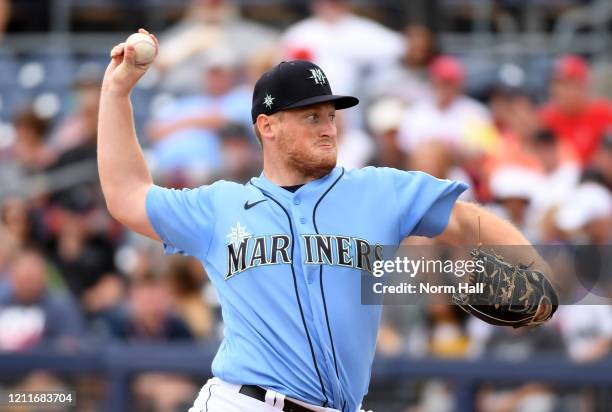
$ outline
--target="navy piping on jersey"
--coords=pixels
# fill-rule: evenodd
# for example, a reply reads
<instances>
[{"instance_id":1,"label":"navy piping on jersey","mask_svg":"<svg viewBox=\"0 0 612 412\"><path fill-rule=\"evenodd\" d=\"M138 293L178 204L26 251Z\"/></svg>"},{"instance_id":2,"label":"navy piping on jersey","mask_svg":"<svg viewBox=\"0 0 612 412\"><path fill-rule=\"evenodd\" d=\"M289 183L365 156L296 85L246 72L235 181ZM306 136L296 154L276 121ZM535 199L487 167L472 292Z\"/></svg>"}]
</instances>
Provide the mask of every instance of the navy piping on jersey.
<instances>
[{"instance_id":1,"label":"navy piping on jersey","mask_svg":"<svg viewBox=\"0 0 612 412\"><path fill-rule=\"evenodd\" d=\"M293 264L294 256L294 250L295 240L293 234L293 228L290 215L284 207L276 199L265 192L261 188L250 181L249 183L260 190L262 194L270 199L280 207L286 215L289 223L291 240L291 262L290 264L293 277L294 288L299 309L304 329L305 330L315 368L320 384L322 393L325 399L322 406L326 407L328 403L328 400L323 383L321 374L319 370L310 335L308 331L302 306L297 287L297 280Z\"/></svg>"},{"instance_id":2,"label":"navy piping on jersey","mask_svg":"<svg viewBox=\"0 0 612 412\"><path fill-rule=\"evenodd\" d=\"M321 264L319 268L320 288L325 316L328 333L331 345L334 363L335 370L337 378L339 379L339 375L336 356L334 343L329 320L328 313L323 285L323 264ZM315 231L318 234L320 234L317 227L316 218L316 212L317 208L323 199L337 183L344 174L345 171L343 167L340 175L321 196L316 203L314 207L313 212L312 218ZM346 401L343 403L346 404Z\"/></svg>"}]
</instances>

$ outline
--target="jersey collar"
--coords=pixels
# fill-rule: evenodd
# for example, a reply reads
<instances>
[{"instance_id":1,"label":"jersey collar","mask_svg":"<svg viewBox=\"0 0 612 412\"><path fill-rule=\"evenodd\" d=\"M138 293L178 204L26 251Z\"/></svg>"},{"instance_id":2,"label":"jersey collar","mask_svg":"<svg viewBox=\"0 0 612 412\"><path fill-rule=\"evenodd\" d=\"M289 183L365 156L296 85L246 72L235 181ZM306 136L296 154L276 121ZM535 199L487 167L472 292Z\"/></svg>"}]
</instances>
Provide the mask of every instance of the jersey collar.
<instances>
[{"instance_id":1,"label":"jersey collar","mask_svg":"<svg viewBox=\"0 0 612 412\"><path fill-rule=\"evenodd\" d=\"M318 179L312 181L304 185L293 193L275 184L268 179L262 171L259 177L252 178L250 182L256 186L261 188L276 197L280 197L289 199L293 199L296 196L313 193L317 193L325 189L339 177L343 169L342 167L336 166L330 173Z\"/></svg>"}]
</instances>

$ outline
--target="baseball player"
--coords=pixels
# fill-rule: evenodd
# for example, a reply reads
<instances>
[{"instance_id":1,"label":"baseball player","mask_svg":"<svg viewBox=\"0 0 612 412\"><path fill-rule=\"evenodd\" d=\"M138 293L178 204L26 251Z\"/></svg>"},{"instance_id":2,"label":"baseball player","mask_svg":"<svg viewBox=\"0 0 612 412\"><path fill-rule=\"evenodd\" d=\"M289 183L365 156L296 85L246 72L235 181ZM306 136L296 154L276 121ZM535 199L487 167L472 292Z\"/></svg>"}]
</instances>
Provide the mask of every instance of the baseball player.
<instances>
[{"instance_id":1,"label":"baseball player","mask_svg":"<svg viewBox=\"0 0 612 412\"><path fill-rule=\"evenodd\" d=\"M101 185L110 213L129 229L162 242L165 252L191 255L201 261L219 294L225 328L224 339L212 364L213 377L203 387L189 412L358 411L368 388L381 310L380 306L360 305L360 271L371 263L368 257L377 245L398 245L407 235L435 236L454 244L473 244L477 236L476 216L480 216L483 244L529 244L515 228L476 205L455 201L467 186L463 183L437 179L423 173L370 167L350 172L336 166L337 144L335 111L358 105L357 97L333 95L324 70L307 61L282 62L260 77L255 86L252 104L252 122L263 149L263 172L245 184L221 181L194 189L172 190L153 185L135 132L129 93L148 67L134 64L134 47L119 43L111 52L112 59L103 80L99 122L98 157Z\"/></svg>"}]
</instances>

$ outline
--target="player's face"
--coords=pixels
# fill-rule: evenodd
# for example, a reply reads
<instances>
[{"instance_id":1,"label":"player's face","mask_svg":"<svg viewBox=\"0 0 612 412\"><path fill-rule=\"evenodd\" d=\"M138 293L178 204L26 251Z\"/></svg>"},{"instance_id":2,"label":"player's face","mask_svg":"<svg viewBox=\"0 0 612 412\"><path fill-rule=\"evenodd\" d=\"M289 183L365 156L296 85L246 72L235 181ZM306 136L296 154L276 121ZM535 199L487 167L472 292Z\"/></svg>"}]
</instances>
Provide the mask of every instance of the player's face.
<instances>
[{"instance_id":1,"label":"player's face","mask_svg":"<svg viewBox=\"0 0 612 412\"><path fill-rule=\"evenodd\" d=\"M277 136L278 148L285 157L289 166L298 170L306 177L313 177L317 178L329 173L336 166L337 154L337 130L335 122L335 106L329 102L310 106L284 111L280 119L280 128Z\"/></svg>"}]
</instances>

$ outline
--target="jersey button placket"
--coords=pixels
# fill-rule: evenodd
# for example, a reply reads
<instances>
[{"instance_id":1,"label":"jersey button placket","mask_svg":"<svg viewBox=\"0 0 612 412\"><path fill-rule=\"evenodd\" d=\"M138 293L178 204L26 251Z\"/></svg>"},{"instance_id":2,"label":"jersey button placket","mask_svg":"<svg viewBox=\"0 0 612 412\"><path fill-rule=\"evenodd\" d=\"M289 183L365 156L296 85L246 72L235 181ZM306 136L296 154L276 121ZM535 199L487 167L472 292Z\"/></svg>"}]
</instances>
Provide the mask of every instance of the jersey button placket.
<instances>
[{"instance_id":1,"label":"jersey button placket","mask_svg":"<svg viewBox=\"0 0 612 412\"><path fill-rule=\"evenodd\" d=\"M301 199L298 197L294 197L293 202L294 206L292 208L297 221L299 221L300 225L296 225L296 228L300 236L303 234L308 233L309 228L305 225L308 221L303 215L305 211L304 207L300 207L301 203ZM313 284L315 276L312 272L312 268L307 265L303 267L305 277L307 284ZM300 247L302 244L300 241Z\"/></svg>"}]
</instances>

